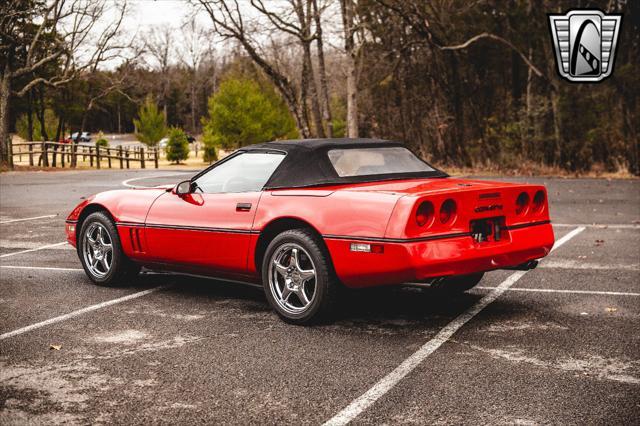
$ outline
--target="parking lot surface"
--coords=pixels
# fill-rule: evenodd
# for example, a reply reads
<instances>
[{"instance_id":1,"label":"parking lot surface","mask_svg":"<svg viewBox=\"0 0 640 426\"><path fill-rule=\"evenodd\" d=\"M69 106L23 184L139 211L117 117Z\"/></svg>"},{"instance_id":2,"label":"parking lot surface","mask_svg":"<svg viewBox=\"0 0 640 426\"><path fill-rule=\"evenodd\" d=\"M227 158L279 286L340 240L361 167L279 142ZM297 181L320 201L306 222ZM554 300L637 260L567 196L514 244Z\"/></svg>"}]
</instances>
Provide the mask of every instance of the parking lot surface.
<instances>
[{"instance_id":1,"label":"parking lot surface","mask_svg":"<svg viewBox=\"0 0 640 426\"><path fill-rule=\"evenodd\" d=\"M81 197L107 189L170 183L188 178L194 171L130 171L36 172L4 173L0 181L0 424L51 423L185 424L204 423L253 424L480 424L632 424L640 417L640 183L636 180L554 179L514 179L547 184L558 246L536 269L528 272L498 271L487 273L479 287L457 297L443 297L424 289L400 288L349 293L331 325L298 328L284 323L270 310L261 288L169 274L145 273L128 288L100 288L89 283L73 248L65 244L64 219Z\"/></svg>"}]
</instances>

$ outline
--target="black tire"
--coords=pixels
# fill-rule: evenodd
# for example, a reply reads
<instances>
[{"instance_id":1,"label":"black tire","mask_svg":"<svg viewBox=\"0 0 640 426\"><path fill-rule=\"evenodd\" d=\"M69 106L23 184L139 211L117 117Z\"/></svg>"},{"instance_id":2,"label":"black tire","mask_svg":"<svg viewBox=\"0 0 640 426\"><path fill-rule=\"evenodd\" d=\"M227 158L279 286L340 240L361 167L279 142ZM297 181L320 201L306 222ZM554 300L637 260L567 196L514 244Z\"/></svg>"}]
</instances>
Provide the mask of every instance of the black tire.
<instances>
[{"instance_id":1,"label":"black tire","mask_svg":"<svg viewBox=\"0 0 640 426\"><path fill-rule=\"evenodd\" d=\"M328 251L319 237L311 231L306 229L291 229L283 232L276 236L267 247L262 264L262 274L263 284L267 299L279 316L285 321L292 324L301 325L315 324L325 322L331 318L335 308L341 286L335 275ZM306 281L306 289L313 287L313 296L306 308L300 312L290 312L276 300L282 300L270 280L270 274L274 273L275 266L270 270L270 266L280 253L284 253L290 247L302 247L301 261L313 266L315 277ZM278 287L285 285L283 275L278 275L279 282ZM297 298L297 293L291 291L292 297ZM305 284L301 285L304 293Z\"/></svg>"},{"instance_id":2,"label":"black tire","mask_svg":"<svg viewBox=\"0 0 640 426\"><path fill-rule=\"evenodd\" d=\"M127 258L123 251L117 230L115 225L109 216L103 212L95 212L90 215L84 220L78 237L77 252L84 269L87 275L92 282L101 286L121 286L131 284L140 271L141 267ZM108 238L111 244L111 256L106 255L108 260L110 257L109 268L103 268L104 274L98 274L91 265L89 265L88 255L85 255L85 250L90 243L86 240L85 235L90 228L99 228L108 234Z\"/></svg>"},{"instance_id":3,"label":"black tire","mask_svg":"<svg viewBox=\"0 0 640 426\"><path fill-rule=\"evenodd\" d=\"M472 288L478 284L483 277L484 273L481 272L472 274L451 276L431 284L430 288L440 293L447 294L460 294Z\"/></svg>"}]
</instances>

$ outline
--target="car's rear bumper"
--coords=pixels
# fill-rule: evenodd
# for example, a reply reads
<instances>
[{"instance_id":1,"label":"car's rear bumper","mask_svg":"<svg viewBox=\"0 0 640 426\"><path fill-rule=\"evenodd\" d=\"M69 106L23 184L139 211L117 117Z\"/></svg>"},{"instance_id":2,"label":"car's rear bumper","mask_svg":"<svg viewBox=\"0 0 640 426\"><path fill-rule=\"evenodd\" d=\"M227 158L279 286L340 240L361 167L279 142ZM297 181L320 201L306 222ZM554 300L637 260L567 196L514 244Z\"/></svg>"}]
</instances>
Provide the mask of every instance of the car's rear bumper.
<instances>
[{"instance_id":1,"label":"car's rear bumper","mask_svg":"<svg viewBox=\"0 0 640 426\"><path fill-rule=\"evenodd\" d=\"M367 253L351 251L351 243L372 242L365 240L338 238L325 236L325 241L330 252L337 275L344 284L350 287L364 287L422 281L432 278L453 275L460 275L518 266L528 261L545 257L554 245L554 235L552 227L549 223L545 223L518 229L510 229L506 238L499 242L477 243L469 236L459 236L428 241L393 242L379 241L374 243L384 245L384 253Z\"/></svg>"}]
</instances>

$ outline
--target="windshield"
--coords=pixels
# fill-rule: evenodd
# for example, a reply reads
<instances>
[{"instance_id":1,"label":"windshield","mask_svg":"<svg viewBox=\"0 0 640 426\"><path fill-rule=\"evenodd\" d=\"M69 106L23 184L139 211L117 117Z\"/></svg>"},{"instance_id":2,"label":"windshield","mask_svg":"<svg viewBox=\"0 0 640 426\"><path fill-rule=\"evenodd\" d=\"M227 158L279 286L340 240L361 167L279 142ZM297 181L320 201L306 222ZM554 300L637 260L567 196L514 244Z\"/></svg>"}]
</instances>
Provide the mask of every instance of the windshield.
<instances>
[{"instance_id":1,"label":"windshield","mask_svg":"<svg viewBox=\"0 0 640 426\"><path fill-rule=\"evenodd\" d=\"M340 177L345 177L375 175L403 173L430 172L435 170L416 156L406 148L400 147L383 147L381 148L365 148L333 149L328 152L328 156L335 170Z\"/></svg>"},{"instance_id":2,"label":"windshield","mask_svg":"<svg viewBox=\"0 0 640 426\"><path fill-rule=\"evenodd\" d=\"M255 152L245 152L238 154L214 167L197 178L195 182L200 190L205 193L227 193L250 192L260 191L278 166L286 156L281 153Z\"/></svg>"}]
</instances>

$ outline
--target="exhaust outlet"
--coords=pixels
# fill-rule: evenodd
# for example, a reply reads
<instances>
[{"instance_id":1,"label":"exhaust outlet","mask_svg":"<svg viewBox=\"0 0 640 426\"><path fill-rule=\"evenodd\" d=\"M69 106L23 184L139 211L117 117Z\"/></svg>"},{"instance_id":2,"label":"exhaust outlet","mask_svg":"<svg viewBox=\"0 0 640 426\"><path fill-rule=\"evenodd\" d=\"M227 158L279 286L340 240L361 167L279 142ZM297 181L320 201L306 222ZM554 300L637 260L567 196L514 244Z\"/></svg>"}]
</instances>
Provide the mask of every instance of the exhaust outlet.
<instances>
[{"instance_id":1,"label":"exhaust outlet","mask_svg":"<svg viewBox=\"0 0 640 426\"><path fill-rule=\"evenodd\" d=\"M539 261L537 260L532 260L522 264L510 267L501 268L507 270L512 270L527 271L533 269L535 269L538 265Z\"/></svg>"}]
</instances>

